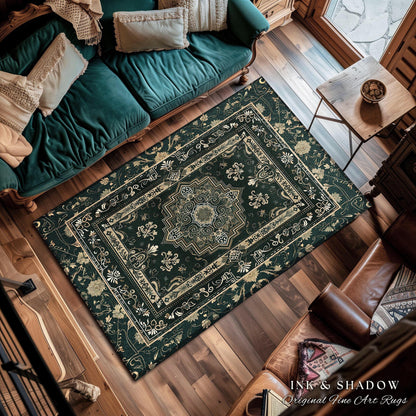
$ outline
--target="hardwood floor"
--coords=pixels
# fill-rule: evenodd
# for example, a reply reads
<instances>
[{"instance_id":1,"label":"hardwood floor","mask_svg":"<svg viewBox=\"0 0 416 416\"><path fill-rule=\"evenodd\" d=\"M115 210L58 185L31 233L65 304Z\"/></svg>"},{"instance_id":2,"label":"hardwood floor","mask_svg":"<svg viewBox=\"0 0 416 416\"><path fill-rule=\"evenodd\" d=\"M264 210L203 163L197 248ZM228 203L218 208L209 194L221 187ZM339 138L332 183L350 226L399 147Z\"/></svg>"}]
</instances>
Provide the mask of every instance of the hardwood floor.
<instances>
[{"instance_id":1,"label":"hardwood floor","mask_svg":"<svg viewBox=\"0 0 416 416\"><path fill-rule=\"evenodd\" d=\"M73 179L38 198L38 210L29 215L23 210L0 205L0 245L22 236L27 239L56 285L97 354L100 368L125 409L126 415L139 416L187 415L192 416L220 416L225 414L244 387L261 368L265 360L295 322L307 309L308 304L328 282L341 283L366 249L377 237L369 212L362 215L353 223L338 233L200 335L137 382L133 381L107 340L40 237L32 226L32 221L94 182L229 96L242 87L231 85L172 119L164 123L145 136L142 142L123 146ZM299 22L294 22L271 32L260 41L257 59L250 73L250 82L262 75L304 124L309 124L319 100L315 88L342 68ZM368 182L394 145L394 141L374 139L364 145L345 173L364 192L369 189ZM311 132L336 161L343 167L348 158L348 135L345 127L335 123L316 121ZM377 197L377 207L386 226L397 214L382 197ZM99 414L103 416L117 416L101 407ZM90 414L87 409L79 414Z\"/></svg>"}]
</instances>

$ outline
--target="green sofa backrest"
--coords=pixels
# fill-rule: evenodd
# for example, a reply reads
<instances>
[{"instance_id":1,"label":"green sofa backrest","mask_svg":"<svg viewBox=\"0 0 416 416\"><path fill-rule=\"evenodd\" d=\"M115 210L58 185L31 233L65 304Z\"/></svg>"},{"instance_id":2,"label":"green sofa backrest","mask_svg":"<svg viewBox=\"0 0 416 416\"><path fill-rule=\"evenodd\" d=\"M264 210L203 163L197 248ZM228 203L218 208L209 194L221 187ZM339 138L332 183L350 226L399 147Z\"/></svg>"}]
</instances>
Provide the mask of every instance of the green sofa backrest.
<instances>
[{"instance_id":1,"label":"green sofa backrest","mask_svg":"<svg viewBox=\"0 0 416 416\"><path fill-rule=\"evenodd\" d=\"M148 10L152 10L157 8L157 0L101 0L101 4L102 8L104 14L101 20L104 23L113 17L113 13L117 11L127 11Z\"/></svg>"},{"instance_id":2,"label":"green sofa backrest","mask_svg":"<svg viewBox=\"0 0 416 416\"><path fill-rule=\"evenodd\" d=\"M64 32L68 38L80 51L85 59L89 60L96 55L97 46L87 46L84 41L79 41L71 24L57 16L52 14L37 18L17 29L16 32L10 35L3 41L0 50L0 70L11 73L22 75L27 75L50 44L60 32Z\"/></svg>"},{"instance_id":3,"label":"green sofa backrest","mask_svg":"<svg viewBox=\"0 0 416 416\"><path fill-rule=\"evenodd\" d=\"M104 15L101 19L101 23L103 27L103 31L101 44L103 51L110 50L114 50L115 44L113 22L113 13L117 11L127 11L150 10L157 9L157 0L101 0L101 4Z\"/></svg>"}]
</instances>

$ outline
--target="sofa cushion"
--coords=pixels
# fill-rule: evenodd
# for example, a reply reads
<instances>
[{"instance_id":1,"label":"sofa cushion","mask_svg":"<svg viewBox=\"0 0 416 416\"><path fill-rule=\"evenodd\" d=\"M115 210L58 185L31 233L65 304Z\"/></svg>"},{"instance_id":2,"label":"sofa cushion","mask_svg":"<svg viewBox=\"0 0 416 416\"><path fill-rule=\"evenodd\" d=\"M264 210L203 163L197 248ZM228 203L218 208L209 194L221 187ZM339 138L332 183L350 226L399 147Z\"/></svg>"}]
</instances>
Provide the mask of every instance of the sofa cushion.
<instances>
[{"instance_id":1,"label":"sofa cushion","mask_svg":"<svg viewBox=\"0 0 416 416\"><path fill-rule=\"evenodd\" d=\"M233 41L229 42L229 32L205 33L194 33L189 36L190 46L186 49L165 51L133 53L128 55L115 52L108 54L103 58L112 70L117 73L132 93L153 119L157 118L209 90L245 66L251 58L251 50Z\"/></svg>"},{"instance_id":2,"label":"sofa cushion","mask_svg":"<svg viewBox=\"0 0 416 416\"><path fill-rule=\"evenodd\" d=\"M2 42L7 44L7 48L0 50L0 70L3 71L23 75L28 75L39 59L58 34L64 33L72 44L76 46L86 60L90 60L96 53L97 47L85 45L85 41L79 41L76 37L75 32L71 24L56 16L48 15L43 18L35 19L31 25L25 24L12 35L7 38L7 42ZM38 24L33 28L35 22ZM21 31L25 32L22 35Z\"/></svg>"},{"instance_id":3,"label":"sofa cushion","mask_svg":"<svg viewBox=\"0 0 416 416\"><path fill-rule=\"evenodd\" d=\"M116 50L120 52L130 53L134 52L158 50L182 49L189 46L187 38L187 18L188 10L182 7L160 10L128 12L116 12L113 19L115 32L116 44Z\"/></svg>"},{"instance_id":4,"label":"sofa cushion","mask_svg":"<svg viewBox=\"0 0 416 416\"><path fill-rule=\"evenodd\" d=\"M39 100L43 90L42 86L24 76L9 73L0 71L0 121L20 133L23 131L39 104Z\"/></svg>"},{"instance_id":5,"label":"sofa cushion","mask_svg":"<svg viewBox=\"0 0 416 416\"><path fill-rule=\"evenodd\" d=\"M64 33L60 33L49 46L28 75L28 79L43 86L43 91L39 103L39 107L45 117L51 114L60 102L72 85L85 71L88 65L88 61L84 59L82 55L78 50L67 38Z\"/></svg>"},{"instance_id":6,"label":"sofa cushion","mask_svg":"<svg viewBox=\"0 0 416 416\"><path fill-rule=\"evenodd\" d=\"M184 7L188 9L189 13L188 17L189 21L189 32L215 31L219 31L227 29L227 10L228 0L159 0L158 5L159 9L167 9L173 7Z\"/></svg>"},{"instance_id":7,"label":"sofa cushion","mask_svg":"<svg viewBox=\"0 0 416 416\"><path fill-rule=\"evenodd\" d=\"M144 128L150 121L149 117L136 101L116 75L98 58L94 58L90 63L84 75L77 80L56 109L50 116L44 118L40 111L36 111L25 130L24 135L32 143L33 151L21 164L16 170L22 196L29 196L42 192L56 185L73 176L102 157L108 150Z\"/></svg>"}]
</instances>

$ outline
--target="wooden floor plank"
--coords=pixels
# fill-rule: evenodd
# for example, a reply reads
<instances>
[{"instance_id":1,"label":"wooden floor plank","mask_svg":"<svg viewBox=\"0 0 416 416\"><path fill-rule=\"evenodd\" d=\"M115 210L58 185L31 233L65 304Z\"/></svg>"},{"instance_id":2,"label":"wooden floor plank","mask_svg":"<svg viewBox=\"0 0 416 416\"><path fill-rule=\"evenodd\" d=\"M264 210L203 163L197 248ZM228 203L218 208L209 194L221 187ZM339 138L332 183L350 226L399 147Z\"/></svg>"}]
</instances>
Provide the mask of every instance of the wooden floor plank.
<instances>
[{"instance_id":1,"label":"wooden floor plank","mask_svg":"<svg viewBox=\"0 0 416 416\"><path fill-rule=\"evenodd\" d=\"M241 390L246 386L251 379L252 375L229 345L224 339L216 328L213 326L201 334L201 338L218 361Z\"/></svg>"},{"instance_id":2,"label":"wooden floor plank","mask_svg":"<svg viewBox=\"0 0 416 416\"><path fill-rule=\"evenodd\" d=\"M239 312L239 307L237 307L234 314L230 313L228 314L216 323L215 322L215 327L231 348L244 364L253 376L264 364L264 359L260 356L258 351L251 341L247 334L251 332L254 332L254 336L257 340L256 331L248 331L246 323L240 324L240 321L236 319L236 316Z\"/></svg>"},{"instance_id":3,"label":"wooden floor plank","mask_svg":"<svg viewBox=\"0 0 416 416\"><path fill-rule=\"evenodd\" d=\"M321 291L317 287L303 270L301 270L290 278L290 281L304 298L309 305L318 295Z\"/></svg>"}]
</instances>

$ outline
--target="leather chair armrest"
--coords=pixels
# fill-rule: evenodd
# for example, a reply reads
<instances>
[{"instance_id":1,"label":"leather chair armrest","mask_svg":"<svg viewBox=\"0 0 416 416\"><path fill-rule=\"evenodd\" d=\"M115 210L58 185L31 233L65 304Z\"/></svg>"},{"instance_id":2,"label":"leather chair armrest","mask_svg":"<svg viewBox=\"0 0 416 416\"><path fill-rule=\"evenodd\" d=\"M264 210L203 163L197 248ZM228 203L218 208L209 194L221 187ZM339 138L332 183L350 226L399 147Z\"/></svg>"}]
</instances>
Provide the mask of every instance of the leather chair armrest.
<instances>
[{"instance_id":1,"label":"leather chair armrest","mask_svg":"<svg viewBox=\"0 0 416 416\"><path fill-rule=\"evenodd\" d=\"M412 212L408 212L399 216L386 231L382 237L386 241L399 252L406 262L409 267L416 271L416 213Z\"/></svg>"},{"instance_id":2,"label":"leather chair armrest","mask_svg":"<svg viewBox=\"0 0 416 416\"><path fill-rule=\"evenodd\" d=\"M263 370L256 375L246 387L227 414L227 416L245 416L246 404L257 394L263 392L263 389L269 389L274 391L281 397L283 398L288 395L292 394L291 390L280 380L273 374L267 370Z\"/></svg>"},{"instance_id":3,"label":"leather chair armrest","mask_svg":"<svg viewBox=\"0 0 416 416\"><path fill-rule=\"evenodd\" d=\"M391 282L393 277L403 262L402 257L387 243L380 238L371 245L363 256L340 287L341 291L371 318L381 299L387 290Z\"/></svg>"},{"instance_id":4,"label":"leather chair armrest","mask_svg":"<svg viewBox=\"0 0 416 416\"><path fill-rule=\"evenodd\" d=\"M357 347L362 347L370 341L370 335L369 335L371 320L365 312L361 309L339 289L330 282L316 299L309 306L310 311L315 314L335 332L339 333Z\"/></svg>"}]
</instances>

